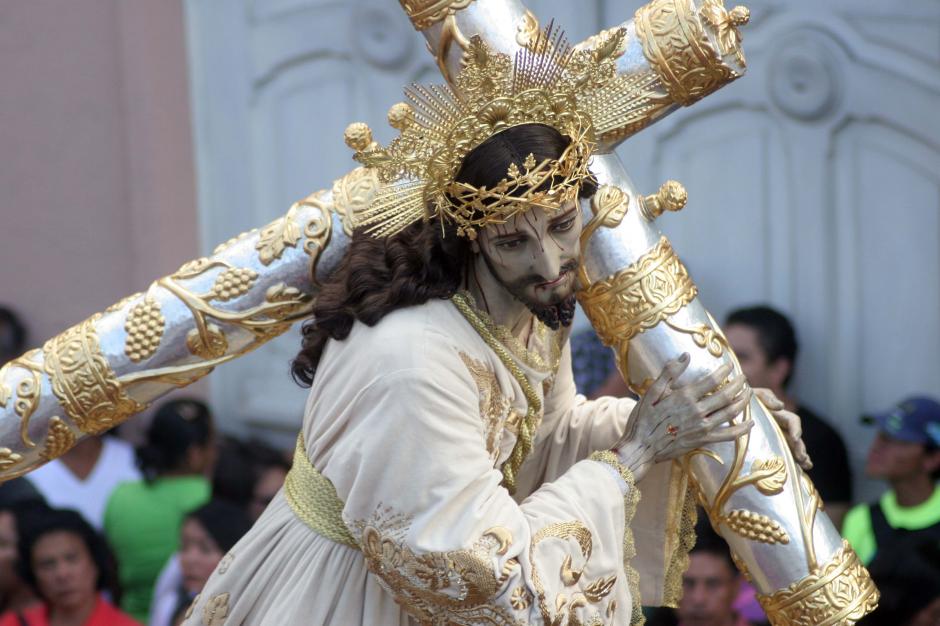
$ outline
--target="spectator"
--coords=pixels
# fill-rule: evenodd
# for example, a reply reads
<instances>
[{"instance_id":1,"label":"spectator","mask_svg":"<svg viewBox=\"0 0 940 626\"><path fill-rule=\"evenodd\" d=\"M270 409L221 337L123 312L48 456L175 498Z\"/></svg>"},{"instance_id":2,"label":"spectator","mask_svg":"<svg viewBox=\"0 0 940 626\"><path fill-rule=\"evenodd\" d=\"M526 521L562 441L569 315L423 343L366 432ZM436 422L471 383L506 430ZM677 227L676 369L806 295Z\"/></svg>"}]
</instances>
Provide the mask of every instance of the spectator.
<instances>
[{"instance_id":1,"label":"spectator","mask_svg":"<svg viewBox=\"0 0 940 626\"><path fill-rule=\"evenodd\" d=\"M19 357L25 350L27 335L25 327L18 316L10 309L0 305L0 366L15 358Z\"/></svg>"},{"instance_id":2,"label":"spectator","mask_svg":"<svg viewBox=\"0 0 940 626\"><path fill-rule=\"evenodd\" d=\"M208 476L212 469L214 455L211 413L203 402L192 399L168 401L158 409L148 430L146 444L138 450L138 462L145 479L135 482L123 483L116 488L106 507L104 526L120 563L120 579L125 592L122 608L141 622L148 616L155 581L170 556L177 550L180 525L186 513L208 501L210 493Z\"/></svg>"},{"instance_id":3,"label":"spectator","mask_svg":"<svg viewBox=\"0 0 940 626\"><path fill-rule=\"evenodd\" d=\"M39 600L32 588L20 575L18 563L18 552L19 528L31 528L37 515L48 510L38 493L33 491L34 497L15 499L0 498L0 614L22 611L36 604ZM4 496L9 495L8 486L16 480L3 485Z\"/></svg>"},{"instance_id":4,"label":"spectator","mask_svg":"<svg viewBox=\"0 0 940 626\"><path fill-rule=\"evenodd\" d=\"M156 593L149 626L170 626L181 607L186 607L199 592L224 556L250 527L252 523L244 510L227 501L213 500L187 515L181 529L179 558L181 581L177 588Z\"/></svg>"},{"instance_id":5,"label":"spectator","mask_svg":"<svg viewBox=\"0 0 940 626\"><path fill-rule=\"evenodd\" d=\"M248 443L254 471L254 479L252 491L252 497L248 510L249 515L252 521L257 520L265 510L284 483L291 464L287 457L282 453L261 442L256 441Z\"/></svg>"},{"instance_id":6,"label":"spectator","mask_svg":"<svg viewBox=\"0 0 940 626\"><path fill-rule=\"evenodd\" d=\"M36 591L42 599L41 603L32 608L17 612L9 612L0 618L0 626L49 626L53 624L73 624L77 626L139 626L137 622L117 609L104 598L102 592L108 591L114 597L119 596L114 575L114 562L105 540L75 511L48 509L43 515L35 518L29 528L21 529L24 533L19 542L19 564L22 576Z\"/></svg>"},{"instance_id":7,"label":"spectator","mask_svg":"<svg viewBox=\"0 0 940 626\"><path fill-rule=\"evenodd\" d=\"M649 622L649 626L748 626L752 624L734 610L733 605L738 594L741 578L726 543L711 527L703 515L696 527L697 540L689 556L689 566L683 576L683 593L678 610L660 609L655 611Z\"/></svg>"},{"instance_id":8,"label":"spectator","mask_svg":"<svg viewBox=\"0 0 940 626\"><path fill-rule=\"evenodd\" d=\"M111 435L86 437L61 457L53 460L29 474L28 480L34 484L51 506L78 510L92 526L99 530L103 527L105 506L117 485L123 482L140 480L141 475L135 464L133 447L118 437Z\"/></svg>"},{"instance_id":9,"label":"spectator","mask_svg":"<svg viewBox=\"0 0 940 626\"><path fill-rule=\"evenodd\" d=\"M940 490L935 483L940 471L940 404L930 398L914 397L902 402L890 412L863 417L864 422L877 426L878 432L869 451L866 467L867 476L887 481L891 488L875 503L858 505L849 511L843 527L843 536L850 542L863 563L870 564L873 576L878 569L892 570L890 561L904 564L924 556L928 549L935 549L940 543Z\"/></svg>"},{"instance_id":10,"label":"spectator","mask_svg":"<svg viewBox=\"0 0 940 626\"><path fill-rule=\"evenodd\" d=\"M725 327L725 333L751 386L768 388L785 403L785 408L798 414L802 424L802 437L814 467L807 472L825 503L827 514L838 529L852 501L852 480L846 447L840 435L820 416L787 391L794 373L798 347L795 331L787 317L766 305L735 310L729 314Z\"/></svg>"},{"instance_id":11,"label":"spectator","mask_svg":"<svg viewBox=\"0 0 940 626\"><path fill-rule=\"evenodd\" d=\"M213 475L212 488L213 498L225 500L243 508L253 521L257 519L283 484L290 467L290 463L286 455L262 442L255 440L243 442L233 437L224 436L218 447L218 457Z\"/></svg>"}]
</instances>

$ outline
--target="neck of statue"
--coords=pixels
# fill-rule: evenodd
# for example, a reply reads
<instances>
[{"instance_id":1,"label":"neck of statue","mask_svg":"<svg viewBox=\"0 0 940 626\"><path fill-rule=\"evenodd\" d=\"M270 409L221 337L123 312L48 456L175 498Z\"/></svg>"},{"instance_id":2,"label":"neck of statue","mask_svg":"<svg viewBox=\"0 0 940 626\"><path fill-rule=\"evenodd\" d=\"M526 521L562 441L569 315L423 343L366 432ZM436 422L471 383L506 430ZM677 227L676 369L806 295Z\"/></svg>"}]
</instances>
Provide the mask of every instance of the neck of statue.
<instances>
[{"instance_id":1,"label":"neck of statue","mask_svg":"<svg viewBox=\"0 0 940 626\"><path fill-rule=\"evenodd\" d=\"M466 288L475 301L477 307L488 314L495 323L509 329L513 335L525 343L534 321L534 316L525 304L513 296L489 269L480 254L475 256L467 276Z\"/></svg>"}]
</instances>

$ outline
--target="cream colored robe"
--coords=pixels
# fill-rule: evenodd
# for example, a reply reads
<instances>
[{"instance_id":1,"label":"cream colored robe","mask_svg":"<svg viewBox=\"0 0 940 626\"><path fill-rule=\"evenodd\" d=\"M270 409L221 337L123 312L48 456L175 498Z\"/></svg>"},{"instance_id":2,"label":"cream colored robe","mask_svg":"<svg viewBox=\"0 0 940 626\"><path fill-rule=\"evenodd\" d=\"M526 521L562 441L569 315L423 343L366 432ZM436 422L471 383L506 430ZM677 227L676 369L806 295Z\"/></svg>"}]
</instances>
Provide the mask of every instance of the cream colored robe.
<instances>
[{"instance_id":1,"label":"cream colored robe","mask_svg":"<svg viewBox=\"0 0 940 626\"><path fill-rule=\"evenodd\" d=\"M342 521L362 547L361 551L318 535L295 515L282 490L252 529L227 555L191 608L186 625L245 624L255 626L377 624L629 624L638 601L628 582L625 559L633 550L625 522L635 490L624 496L618 474L602 462L585 459L594 451L607 449L619 439L634 401L608 398L590 402L575 394L567 340L541 326L525 348L497 329L543 403L544 412L532 453L522 467L515 499L503 488L500 467L513 449L516 424L527 408L522 389L501 361L450 301L435 301L392 313L372 328L357 322L347 340L327 343L305 410L303 437L312 464L332 482L344 504ZM680 519L685 487L667 465L654 468L640 484L644 496L633 528L640 552L632 565L639 570L647 604L662 603L667 567L682 563L685 552L676 540L690 521Z\"/></svg>"}]
</instances>

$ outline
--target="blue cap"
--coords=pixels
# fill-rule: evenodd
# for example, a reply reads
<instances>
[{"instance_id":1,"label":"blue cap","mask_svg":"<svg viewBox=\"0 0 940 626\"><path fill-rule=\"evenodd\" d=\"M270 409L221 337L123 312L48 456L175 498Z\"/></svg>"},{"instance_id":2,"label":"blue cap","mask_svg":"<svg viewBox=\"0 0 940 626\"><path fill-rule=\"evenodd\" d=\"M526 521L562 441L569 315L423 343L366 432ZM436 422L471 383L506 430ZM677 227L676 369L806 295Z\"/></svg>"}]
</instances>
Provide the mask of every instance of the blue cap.
<instances>
[{"instance_id":1,"label":"blue cap","mask_svg":"<svg viewBox=\"0 0 940 626\"><path fill-rule=\"evenodd\" d=\"M940 403L930 398L924 397L912 397L904 400L888 412L863 416L862 421L867 424L876 424L880 431L897 440L915 443L940 445Z\"/></svg>"}]
</instances>

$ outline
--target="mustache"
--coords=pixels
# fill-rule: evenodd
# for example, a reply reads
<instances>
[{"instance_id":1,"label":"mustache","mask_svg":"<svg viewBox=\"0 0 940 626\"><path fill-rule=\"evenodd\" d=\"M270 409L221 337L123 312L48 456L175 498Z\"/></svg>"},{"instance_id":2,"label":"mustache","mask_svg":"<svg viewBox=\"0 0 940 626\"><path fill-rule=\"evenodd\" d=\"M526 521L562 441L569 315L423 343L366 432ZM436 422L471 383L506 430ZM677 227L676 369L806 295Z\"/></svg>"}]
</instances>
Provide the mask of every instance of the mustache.
<instances>
[{"instance_id":1,"label":"mustache","mask_svg":"<svg viewBox=\"0 0 940 626\"><path fill-rule=\"evenodd\" d=\"M558 278L562 274L577 270L578 266L578 261L575 259L571 259L561 266L558 276L547 278L537 274L532 274L521 278L514 282L514 285L518 287L523 287L550 282Z\"/></svg>"}]
</instances>

